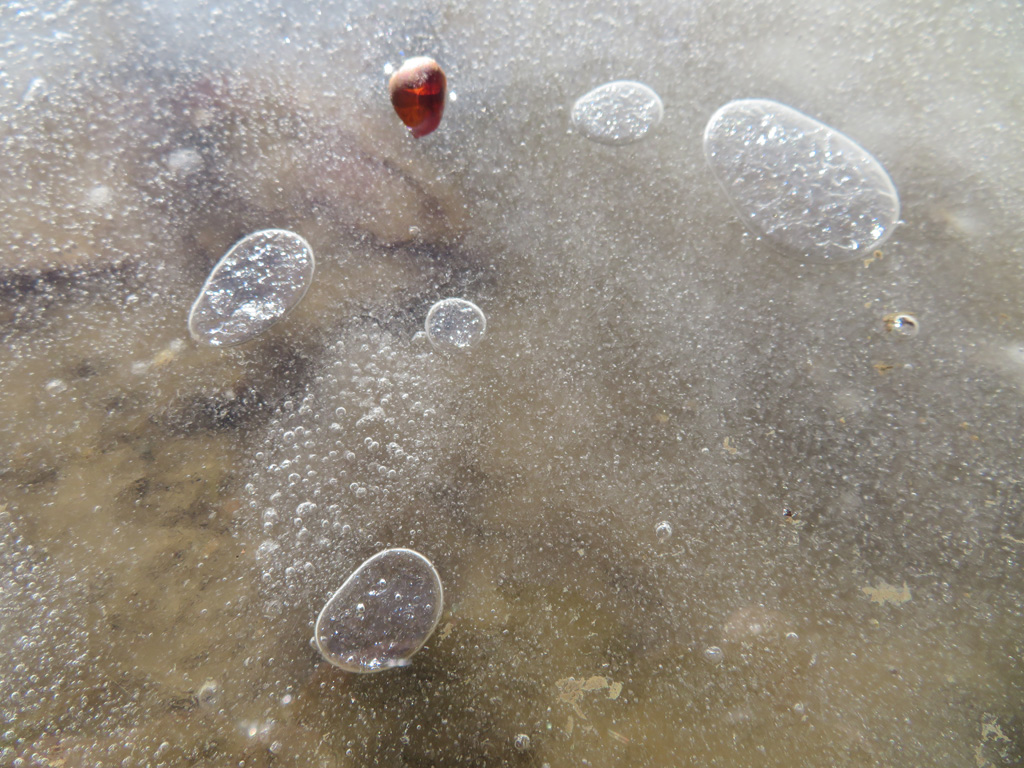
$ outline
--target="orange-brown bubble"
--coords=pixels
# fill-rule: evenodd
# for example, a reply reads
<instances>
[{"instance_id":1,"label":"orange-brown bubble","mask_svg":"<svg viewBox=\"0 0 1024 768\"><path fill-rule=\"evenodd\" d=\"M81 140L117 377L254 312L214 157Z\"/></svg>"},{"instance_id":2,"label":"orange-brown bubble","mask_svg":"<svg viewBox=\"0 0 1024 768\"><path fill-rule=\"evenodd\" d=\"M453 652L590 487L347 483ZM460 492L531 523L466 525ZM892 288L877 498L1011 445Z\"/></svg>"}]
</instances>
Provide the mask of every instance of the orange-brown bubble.
<instances>
[{"instance_id":1,"label":"orange-brown bubble","mask_svg":"<svg viewBox=\"0 0 1024 768\"><path fill-rule=\"evenodd\" d=\"M447 90L446 76L436 61L427 57L415 57L404 62L400 68L392 74L389 83L390 98L397 114L416 139L434 131L440 125L445 105Z\"/></svg>"}]
</instances>

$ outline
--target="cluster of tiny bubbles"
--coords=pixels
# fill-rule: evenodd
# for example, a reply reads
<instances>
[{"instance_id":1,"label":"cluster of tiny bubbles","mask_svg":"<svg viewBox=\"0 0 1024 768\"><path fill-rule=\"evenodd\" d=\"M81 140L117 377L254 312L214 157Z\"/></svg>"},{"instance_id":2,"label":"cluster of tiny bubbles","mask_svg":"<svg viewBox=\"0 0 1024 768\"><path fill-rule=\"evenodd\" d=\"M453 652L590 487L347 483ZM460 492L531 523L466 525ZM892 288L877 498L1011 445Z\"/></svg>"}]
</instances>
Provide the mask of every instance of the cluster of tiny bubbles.
<instances>
[{"instance_id":1,"label":"cluster of tiny bubbles","mask_svg":"<svg viewBox=\"0 0 1024 768\"><path fill-rule=\"evenodd\" d=\"M667 521L660 521L655 528L655 535L659 542L664 542L671 538L673 531L671 524Z\"/></svg>"},{"instance_id":2,"label":"cluster of tiny bubbles","mask_svg":"<svg viewBox=\"0 0 1024 768\"><path fill-rule=\"evenodd\" d=\"M428 579L409 587L388 576L384 596L370 595L380 591L379 578L352 601L335 604L349 607L348 621L341 615L326 617L321 625L337 629L337 637L316 643L316 620L347 574L339 571L339 551L351 551L354 546L383 549L394 541L380 530L391 525L385 513L392 497L405 504L398 491L429 476L432 452L426 449L434 438L428 421L447 395L431 386L438 356L423 332L418 349L408 338L374 325L338 340L324 351L324 362L302 392L278 401L267 424L262 443L253 447L254 467L246 493L252 523L259 533L255 555L261 612L273 620L303 625L310 620L315 651L329 647L334 664L359 671L377 671L409 663L410 649L415 650L431 628L420 620L441 608L440 600L426 599ZM293 642L297 639L287 634L266 640L271 644ZM405 543L413 543L417 535L405 525ZM381 621L385 603L394 626ZM363 626L363 636L354 629Z\"/></svg>"},{"instance_id":3,"label":"cluster of tiny bubbles","mask_svg":"<svg viewBox=\"0 0 1024 768\"><path fill-rule=\"evenodd\" d=\"M281 545L276 540L267 538L263 540L258 546L256 552L257 560L263 561L268 560L273 556L275 552L279 550Z\"/></svg>"},{"instance_id":4,"label":"cluster of tiny bubbles","mask_svg":"<svg viewBox=\"0 0 1024 768\"><path fill-rule=\"evenodd\" d=\"M906 339L912 338L918 334L920 329L920 325L918 320L914 314L903 312L889 314L884 317L883 322L885 330L895 338Z\"/></svg>"},{"instance_id":5,"label":"cluster of tiny bubbles","mask_svg":"<svg viewBox=\"0 0 1024 768\"><path fill-rule=\"evenodd\" d=\"M448 298L437 302L430 309L425 321L425 331L430 342L436 349L447 352L464 351L476 346L483 339L486 328L486 317L478 306L467 300L456 298Z\"/></svg>"},{"instance_id":6,"label":"cluster of tiny bubbles","mask_svg":"<svg viewBox=\"0 0 1024 768\"><path fill-rule=\"evenodd\" d=\"M615 81L601 85L578 99L572 108L571 117L574 126L587 138L595 142L610 145L622 145L642 140L662 119L664 110L661 98L649 87L641 83L632 81Z\"/></svg>"},{"instance_id":7,"label":"cluster of tiny bubbles","mask_svg":"<svg viewBox=\"0 0 1024 768\"><path fill-rule=\"evenodd\" d=\"M396 390L395 383L378 374L357 377L353 383L364 392L377 393L375 399L358 401L351 417L346 406L338 405L329 410L334 419L322 421L309 417L323 408L314 395L307 395L299 408L286 401L276 414L276 422L270 433L278 454L277 460L265 468L269 475L285 475L286 486L295 492L316 498L333 489L344 487L357 499L388 494L386 484L399 478L405 466L415 463L415 459L402 446L398 434L390 430L401 427L403 415L412 423L417 416L428 415L420 402L411 399L408 392ZM339 372L325 377L325 385L340 384L352 369L341 360L332 367ZM351 442L354 419L356 430L365 435L368 429L374 433L357 442ZM358 369L358 373L376 374L380 371L374 364ZM360 482L343 482L350 471L360 476ZM315 511L314 507L300 507L297 520L306 516L301 513ZM380 353L369 356L374 360L391 353L383 348ZM340 394L358 398L356 393L334 391L334 399Z\"/></svg>"},{"instance_id":8,"label":"cluster of tiny bubbles","mask_svg":"<svg viewBox=\"0 0 1024 768\"><path fill-rule=\"evenodd\" d=\"M710 646L704 649L703 654L705 658L708 662L716 665L721 663L724 659L724 652L719 646Z\"/></svg>"},{"instance_id":9,"label":"cluster of tiny bubbles","mask_svg":"<svg viewBox=\"0 0 1024 768\"><path fill-rule=\"evenodd\" d=\"M531 740L530 736L524 733L520 733L515 736L513 743L516 750L523 751L530 749L531 745Z\"/></svg>"}]
</instances>

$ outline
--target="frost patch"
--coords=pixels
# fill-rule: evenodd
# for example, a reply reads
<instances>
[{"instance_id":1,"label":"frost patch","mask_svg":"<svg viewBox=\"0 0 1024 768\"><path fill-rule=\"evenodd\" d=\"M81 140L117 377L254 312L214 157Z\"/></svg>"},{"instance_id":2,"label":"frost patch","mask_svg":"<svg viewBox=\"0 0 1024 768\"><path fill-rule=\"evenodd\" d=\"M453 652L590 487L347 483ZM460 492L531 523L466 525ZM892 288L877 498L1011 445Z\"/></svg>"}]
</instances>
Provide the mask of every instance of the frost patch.
<instances>
[{"instance_id":1,"label":"frost patch","mask_svg":"<svg viewBox=\"0 0 1024 768\"><path fill-rule=\"evenodd\" d=\"M596 729L590 724L586 714L580 705L586 693L603 691L608 699L616 700L621 693L623 684L602 676L592 676L583 681L571 677L558 680L555 684L559 690L558 701L568 704L579 719L581 727L584 731L592 732ZM575 718L571 715L567 719L566 730L567 735L571 735L575 726Z\"/></svg>"},{"instance_id":2,"label":"frost patch","mask_svg":"<svg viewBox=\"0 0 1024 768\"><path fill-rule=\"evenodd\" d=\"M879 581L877 587L862 587L861 591L865 593L870 598L871 602L882 604L901 605L911 600L911 594L909 589L904 581L902 587L897 587L889 584L883 581Z\"/></svg>"}]
</instances>

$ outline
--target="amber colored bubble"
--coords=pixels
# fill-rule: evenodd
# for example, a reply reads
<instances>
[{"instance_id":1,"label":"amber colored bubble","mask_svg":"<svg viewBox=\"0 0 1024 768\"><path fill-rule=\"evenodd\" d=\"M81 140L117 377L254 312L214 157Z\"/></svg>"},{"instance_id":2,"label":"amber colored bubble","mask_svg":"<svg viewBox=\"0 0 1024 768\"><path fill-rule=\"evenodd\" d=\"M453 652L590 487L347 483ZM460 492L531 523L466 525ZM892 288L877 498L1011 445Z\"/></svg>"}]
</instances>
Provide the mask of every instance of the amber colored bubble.
<instances>
[{"instance_id":1,"label":"amber colored bubble","mask_svg":"<svg viewBox=\"0 0 1024 768\"><path fill-rule=\"evenodd\" d=\"M396 112L415 138L419 138L432 132L440 125L445 105L447 89L446 76L436 61L427 57L415 57L404 62L401 67L392 74L389 83L389 90L391 101Z\"/></svg>"}]
</instances>

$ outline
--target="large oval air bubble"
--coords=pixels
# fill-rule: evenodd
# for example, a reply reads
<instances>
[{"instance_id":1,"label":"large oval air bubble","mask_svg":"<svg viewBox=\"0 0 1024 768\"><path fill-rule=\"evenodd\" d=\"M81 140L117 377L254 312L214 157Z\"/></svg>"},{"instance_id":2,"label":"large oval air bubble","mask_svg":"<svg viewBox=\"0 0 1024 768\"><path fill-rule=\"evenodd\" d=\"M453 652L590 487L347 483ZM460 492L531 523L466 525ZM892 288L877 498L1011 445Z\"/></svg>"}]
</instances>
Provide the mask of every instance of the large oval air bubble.
<instances>
[{"instance_id":1,"label":"large oval air bubble","mask_svg":"<svg viewBox=\"0 0 1024 768\"><path fill-rule=\"evenodd\" d=\"M301 300L312 282L315 264L312 249L306 240L293 232L277 229L269 229L253 233L238 241L213 268L191 310L188 323L191 335L202 344L218 347L238 345L257 336L285 317Z\"/></svg>"},{"instance_id":2,"label":"large oval air bubble","mask_svg":"<svg viewBox=\"0 0 1024 768\"><path fill-rule=\"evenodd\" d=\"M899 219L900 207L897 189L881 164L851 138L792 108L770 100L750 99L730 102L713 114L705 129L704 148L709 165L748 227L781 251L809 262L826 263L840 262L869 254L890 236Z\"/></svg>"},{"instance_id":3,"label":"large oval air bubble","mask_svg":"<svg viewBox=\"0 0 1024 768\"><path fill-rule=\"evenodd\" d=\"M320 652L327 661L347 671L364 673L408 665L410 659L425 643L437 626L443 608L443 590L437 571L427 558L411 549L397 548L382 551L367 560L356 569L328 601L320 613L315 626L315 642Z\"/></svg>"}]
</instances>

